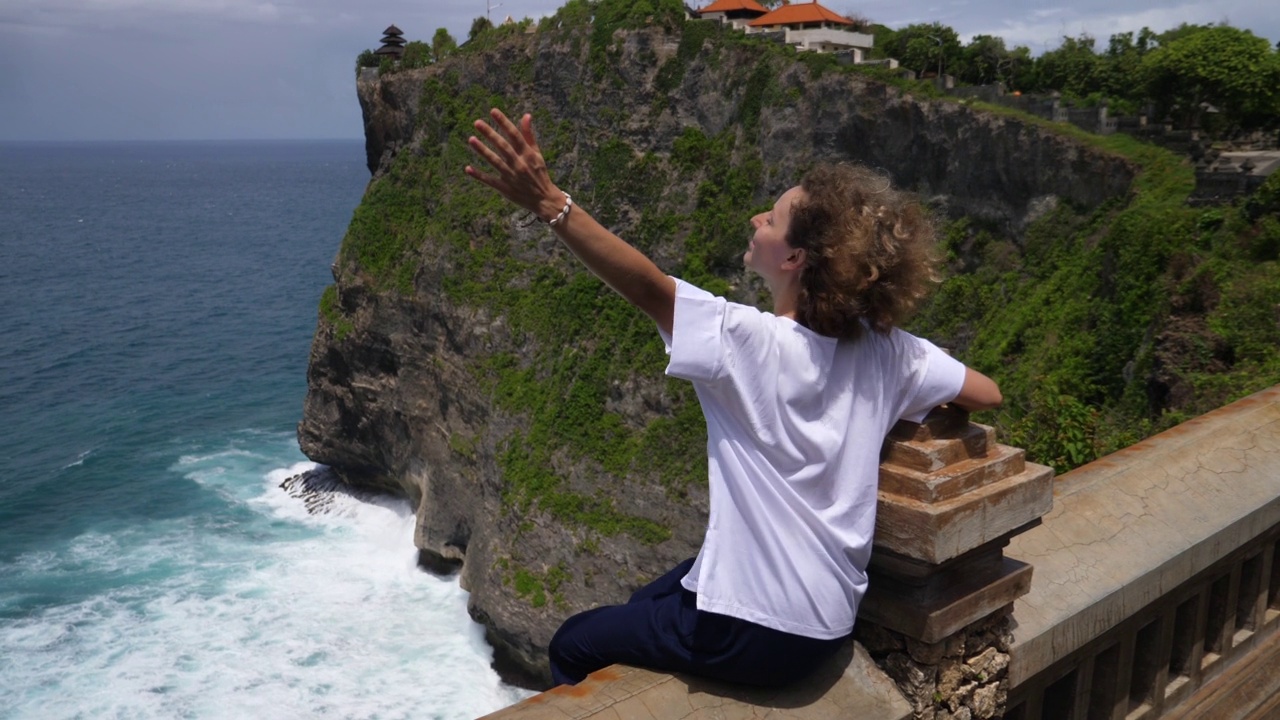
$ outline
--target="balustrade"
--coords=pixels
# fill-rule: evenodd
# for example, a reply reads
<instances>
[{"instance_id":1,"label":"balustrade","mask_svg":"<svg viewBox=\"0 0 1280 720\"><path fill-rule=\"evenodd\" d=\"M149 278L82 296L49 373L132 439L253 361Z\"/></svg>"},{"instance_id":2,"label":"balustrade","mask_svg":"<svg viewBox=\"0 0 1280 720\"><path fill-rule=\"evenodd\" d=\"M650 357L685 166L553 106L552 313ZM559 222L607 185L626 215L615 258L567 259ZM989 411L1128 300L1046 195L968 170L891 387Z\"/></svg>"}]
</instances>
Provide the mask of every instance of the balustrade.
<instances>
[{"instance_id":1,"label":"balustrade","mask_svg":"<svg viewBox=\"0 0 1280 720\"><path fill-rule=\"evenodd\" d=\"M1280 524L1161 598L1042 673L1012 690L1007 720L1152 720L1174 709L1220 673L1269 640L1280 638L1280 563L1275 562L1280 548Z\"/></svg>"}]
</instances>

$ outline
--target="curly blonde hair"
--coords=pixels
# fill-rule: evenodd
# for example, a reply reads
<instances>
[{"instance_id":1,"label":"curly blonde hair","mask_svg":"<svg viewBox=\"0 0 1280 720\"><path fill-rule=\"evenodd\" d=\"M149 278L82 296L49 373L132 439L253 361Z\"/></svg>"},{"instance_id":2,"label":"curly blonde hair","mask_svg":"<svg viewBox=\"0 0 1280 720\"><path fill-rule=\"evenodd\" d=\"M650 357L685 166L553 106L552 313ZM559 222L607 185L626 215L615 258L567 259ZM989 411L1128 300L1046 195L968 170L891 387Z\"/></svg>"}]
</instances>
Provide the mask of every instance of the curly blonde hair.
<instances>
[{"instance_id":1,"label":"curly blonde hair","mask_svg":"<svg viewBox=\"0 0 1280 720\"><path fill-rule=\"evenodd\" d=\"M800 184L806 195L794 204L786 240L790 247L806 250L806 262L801 274L797 321L821 335L854 340L863 333L864 323L876 332L886 333L907 319L938 281L934 228L915 197L892 188L889 179L865 167L842 164L819 166L807 174Z\"/></svg>"}]
</instances>

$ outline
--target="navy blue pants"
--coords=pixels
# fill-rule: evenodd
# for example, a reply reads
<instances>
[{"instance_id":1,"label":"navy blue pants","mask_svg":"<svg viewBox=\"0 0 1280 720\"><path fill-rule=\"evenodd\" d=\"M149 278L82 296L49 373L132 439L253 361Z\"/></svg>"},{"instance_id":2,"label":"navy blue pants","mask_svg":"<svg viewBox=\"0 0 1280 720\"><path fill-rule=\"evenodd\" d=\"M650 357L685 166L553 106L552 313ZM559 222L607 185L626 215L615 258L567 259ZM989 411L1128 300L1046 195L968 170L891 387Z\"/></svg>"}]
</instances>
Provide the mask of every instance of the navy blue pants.
<instances>
[{"instance_id":1,"label":"navy blue pants","mask_svg":"<svg viewBox=\"0 0 1280 720\"><path fill-rule=\"evenodd\" d=\"M568 618L552 639L549 650L552 675L556 684L577 684L590 673L617 662L670 672L682 672L731 682L774 687L800 679L837 650L846 639L821 640L787 633L728 616L696 609L696 594L684 589L680 582L694 563L691 558L632 595L628 604L596 608Z\"/></svg>"}]
</instances>

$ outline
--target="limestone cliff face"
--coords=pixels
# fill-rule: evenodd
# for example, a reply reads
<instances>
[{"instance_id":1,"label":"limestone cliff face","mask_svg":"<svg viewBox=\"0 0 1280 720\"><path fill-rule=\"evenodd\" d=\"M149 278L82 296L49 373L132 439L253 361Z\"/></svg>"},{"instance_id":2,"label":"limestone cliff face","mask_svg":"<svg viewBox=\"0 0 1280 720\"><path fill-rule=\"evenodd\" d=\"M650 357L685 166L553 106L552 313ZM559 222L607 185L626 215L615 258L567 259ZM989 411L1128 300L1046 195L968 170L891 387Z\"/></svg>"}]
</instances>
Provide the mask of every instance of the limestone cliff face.
<instances>
[{"instance_id":1,"label":"limestone cliff face","mask_svg":"<svg viewBox=\"0 0 1280 720\"><path fill-rule=\"evenodd\" d=\"M511 35L486 51L464 51L438 66L358 81L373 180L335 266L336 291L326 295L311 354L300 444L310 459L332 466L348 484L402 491L418 505L417 543L425 564L437 568L460 565L473 616L485 624L507 677L535 686L547 682L544 648L563 617L598 604L623 601L631 590L698 550L707 506L697 412L690 392L663 378L661 347L648 323L618 307L582 275L548 230L509 208L482 203L461 172L463 117L479 117L493 101L536 113L555 179L585 207L639 245L670 272L711 277L736 300L758 302L759 289L732 260L746 245L748 212L773 198L816 161L853 160L881 168L949 214L978 217L1015 235L1043 208L1059 201L1088 209L1127 192L1135 171L1123 161L1016 119L984 114L951 102L918 99L861 75L819 71L777 47L731 41L703 28L695 39L654 28L617 33L603 49L592 45L589 27ZM712 215L724 202L727 194L738 214ZM539 316L542 297L561 315ZM380 233L399 239L385 252ZM695 481L672 482L675 471Z\"/></svg>"}]
</instances>

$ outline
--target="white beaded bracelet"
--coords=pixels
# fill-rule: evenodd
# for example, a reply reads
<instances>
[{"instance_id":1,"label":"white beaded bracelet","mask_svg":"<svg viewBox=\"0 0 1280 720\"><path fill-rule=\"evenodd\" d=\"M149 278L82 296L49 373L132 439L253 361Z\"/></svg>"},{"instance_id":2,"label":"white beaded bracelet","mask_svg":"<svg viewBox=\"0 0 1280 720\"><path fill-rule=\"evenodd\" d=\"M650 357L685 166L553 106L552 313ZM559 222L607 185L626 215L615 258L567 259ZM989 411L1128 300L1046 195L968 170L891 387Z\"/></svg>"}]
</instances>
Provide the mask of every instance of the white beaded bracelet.
<instances>
[{"instance_id":1,"label":"white beaded bracelet","mask_svg":"<svg viewBox=\"0 0 1280 720\"><path fill-rule=\"evenodd\" d=\"M572 206L572 201L571 197L568 193L564 193L565 197L565 205L558 215L547 222L548 225L553 227L562 222L563 222L568 215Z\"/></svg>"}]
</instances>

